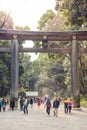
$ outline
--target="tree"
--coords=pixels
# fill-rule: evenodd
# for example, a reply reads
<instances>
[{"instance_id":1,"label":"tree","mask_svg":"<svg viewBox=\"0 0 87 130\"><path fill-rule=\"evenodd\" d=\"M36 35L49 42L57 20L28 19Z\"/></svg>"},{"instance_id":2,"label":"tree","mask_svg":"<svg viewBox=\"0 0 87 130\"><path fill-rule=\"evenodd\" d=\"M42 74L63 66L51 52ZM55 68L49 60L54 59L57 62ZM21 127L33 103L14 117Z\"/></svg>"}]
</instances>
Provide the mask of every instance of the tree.
<instances>
[{"instance_id":1,"label":"tree","mask_svg":"<svg viewBox=\"0 0 87 130\"><path fill-rule=\"evenodd\" d=\"M73 26L74 24L76 28L77 25L78 29L86 20L87 23L87 1L85 0L70 0L72 1L68 0L63 0L59 1L61 0L56 0L56 4L55 8L58 12L60 9L60 13L62 13L65 18L66 16L65 20L65 24L68 26Z\"/></svg>"},{"instance_id":2,"label":"tree","mask_svg":"<svg viewBox=\"0 0 87 130\"><path fill-rule=\"evenodd\" d=\"M84 22L85 20L87 23L87 1L85 0L80 0L76 1L78 0L73 0L71 6L69 15L71 23L74 24L78 24L80 27Z\"/></svg>"},{"instance_id":3,"label":"tree","mask_svg":"<svg viewBox=\"0 0 87 130\"><path fill-rule=\"evenodd\" d=\"M62 0L62 4L61 5L60 11L63 15L65 17L66 15L65 23L68 27L68 30L86 30L87 28L87 1L85 0L71 0L73 1L66 0ZM87 60L86 55L80 54L78 60L79 58L79 64L80 62L79 66L80 78L80 93L87 97L87 89L86 85L87 87L87 81L86 83L87 77L86 79L87 75L87 72L86 74L87 70L86 68L87 64L86 65ZM80 41L78 42L79 48L87 47L87 41L82 41L80 42ZM57 1L56 6L56 10L59 11L59 8L60 6L58 6L59 0L55 0Z\"/></svg>"},{"instance_id":4,"label":"tree","mask_svg":"<svg viewBox=\"0 0 87 130\"><path fill-rule=\"evenodd\" d=\"M24 67L21 65L19 65L19 76L23 76L22 75L24 72Z\"/></svg>"},{"instance_id":5,"label":"tree","mask_svg":"<svg viewBox=\"0 0 87 130\"><path fill-rule=\"evenodd\" d=\"M10 72L11 64L11 55L8 53L0 53L0 96L7 96L5 95L9 94L11 82L10 78L11 76L11 70ZM14 29L13 28L13 21L10 15L11 14L6 14L5 12L1 11L0 12L0 28ZM0 47L6 47L11 46L11 41L1 40L0 41Z\"/></svg>"},{"instance_id":6,"label":"tree","mask_svg":"<svg viewBox=\"0 0 87 130\"><path fill-rule=\"evenodd\" d=\"M10 15L11 14L6 14L5 12L1 11L0 12L0 28L4 28L11 29L13 28L13 21Z\"/></svg>"},{"instance_id":7,"label":"tree","mask_svg":"<svg viewBox=\"0 0 87 130\"><path fill-rule=\"evenodd\" d=\"M9 53L0 53L0 68L1 72L0 77L1 75L0 82L0 91L1 95L0 96L6 96L8 93L9 95L11 83L11 54ZM5 29L13 29L13 24L14 26L13 21L11 17L10 14L6 14L5 12L0 11L0 28ZM0 40L0 47L11 47L12 43L11 40ZM23 77L22 76L24 72L24 66L23 68L22 63L20 60L19 65L19 73L20 77ZM19 29L22 30L29 30L31 29L27 26L23 27L20 27L16 26L15 28L19 30ZM18 41L20 46L22 46L22 44L26 41L20 40ZM20 83L21 82L21 78L18 78L20 79ZM20 53L19 56L20 58Z\"/></svg>"},{"instance_id":8,"label":"tree","mask_svg":"<svg viewBox=\"0 0 87 130\"><path fill-rule=\"evenodd\" d=\"M36 27L40 30L45 30L47 27L49 23L53 18L55 14L52 10L47 10L46 13L44 13L38 22L38 27Z\"/></svg>"}]
</instances>

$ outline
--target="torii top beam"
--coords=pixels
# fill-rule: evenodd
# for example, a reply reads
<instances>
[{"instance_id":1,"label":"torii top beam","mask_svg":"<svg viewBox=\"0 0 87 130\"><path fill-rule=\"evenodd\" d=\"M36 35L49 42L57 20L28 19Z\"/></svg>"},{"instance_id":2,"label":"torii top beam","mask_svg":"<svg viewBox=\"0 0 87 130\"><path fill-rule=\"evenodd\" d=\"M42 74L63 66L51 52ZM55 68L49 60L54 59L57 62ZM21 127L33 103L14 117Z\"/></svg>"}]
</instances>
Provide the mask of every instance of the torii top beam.
<instances>
[{"instance_id":1,"label":"torii top beam","mask_svg":"<svg viewBox=\"0 0 87 130\"><path fill-rule=\"evenodd\" d=\"M82 41L83 40L87 40L87 31L73 31L59 32L45 32L31 31L26 31L12 30L4 29L0 29L0 39L5 40L10 40L14 39L23 40L30 40L37 41L41 41L45 39L47 39L49 41L72 41L70 40L74 39L75 36L76 40Z\"/></svg>"}]
</instances>

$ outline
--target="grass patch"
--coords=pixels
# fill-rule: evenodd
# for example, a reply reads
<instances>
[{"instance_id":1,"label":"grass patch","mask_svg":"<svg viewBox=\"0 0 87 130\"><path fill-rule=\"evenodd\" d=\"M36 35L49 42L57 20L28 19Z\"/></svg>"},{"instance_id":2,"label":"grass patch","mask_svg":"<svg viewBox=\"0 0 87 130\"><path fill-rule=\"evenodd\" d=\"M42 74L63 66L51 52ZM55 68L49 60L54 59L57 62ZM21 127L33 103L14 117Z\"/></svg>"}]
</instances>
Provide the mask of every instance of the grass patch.
<instances>
[{"instance_id":1,"label":"grass patch","mask_svg":"<svg viewBox=\"0 0 87 130\"><path fill-rule=\"evenodd\" d=\"M87 107L87 100L83 99L81 99L80 102L81 106L86 107Z\"/></svg>"}]
</instances>

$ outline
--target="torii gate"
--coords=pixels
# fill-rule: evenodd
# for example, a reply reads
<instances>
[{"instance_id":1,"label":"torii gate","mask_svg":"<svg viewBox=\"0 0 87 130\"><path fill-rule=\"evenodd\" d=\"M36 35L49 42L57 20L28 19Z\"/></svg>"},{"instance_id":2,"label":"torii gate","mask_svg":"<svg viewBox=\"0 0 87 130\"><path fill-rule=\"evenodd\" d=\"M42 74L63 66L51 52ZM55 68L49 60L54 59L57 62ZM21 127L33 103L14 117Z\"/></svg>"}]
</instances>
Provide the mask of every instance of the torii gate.
<instances>
[{"instance_id":1,"label":"torii gate","mask_svg":"<svg viewBox=\"0 0 87 130\"><path fill-rule=\"evenodd\" d=\"M33 52L48 53L46 52L54 53L52 52L59 53L71 53L71 70L72 94L74 103L74 107L80 107L80 98L79 81L78 58L79 51L81 53L86 53L87 51L87 49L85 48L78 48L78 44L77 41L87 40L87 31L80 31L62 32L44 32L30 31L26 31L8 30L0 29L0 39L3 40L12 40L12 47L10 48L0 48L0 52L8 52L12 54L11 63L11 87L10 96L14 97L18 97L18 93L17 90L19 85L18 80L18 52ZM70 48L50 48L46 47L40 48L20 48L18 45L18 40L29 40L38 41L42 41L44 46L47 41L71 41L72 45L72 47Z\"/></svg>"}]
</instances>

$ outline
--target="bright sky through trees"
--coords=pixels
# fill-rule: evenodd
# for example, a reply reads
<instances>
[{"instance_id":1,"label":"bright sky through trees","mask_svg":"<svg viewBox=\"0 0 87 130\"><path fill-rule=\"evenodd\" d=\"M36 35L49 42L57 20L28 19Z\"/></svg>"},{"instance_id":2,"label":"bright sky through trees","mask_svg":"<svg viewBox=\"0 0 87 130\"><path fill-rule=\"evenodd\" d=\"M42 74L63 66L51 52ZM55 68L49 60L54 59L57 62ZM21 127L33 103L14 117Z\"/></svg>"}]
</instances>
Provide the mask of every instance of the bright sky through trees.
<instances>
[{"instance_id":1,"label":"bright sky through trees","mask_svg":"<svg viewBox=\"0 0 87 130\"><path fill-rule=\"evenodd\" d=\"M54 9L55 5L55 0L0 0L0 8L1 12L2 10L8 13L10 13L10 14L13 19L15 25L20 26L25 26L25 25L29 26L32 31L36 31L37 29L37 22L40 18L46 11L50 9ZM32 42L30 43L28 42L30 41L26 42L25 47L32 47ZM30 54L32 57L32 59L35 59L37 57L34 53L33 56L31 52Z\"/></svg>"},{"instance_id":2,"label":"bright sky through trees","mask_svg":"<svg viewBox=\"0 0 87 130\"><path fill-rule=\"evenodd\" d=\"M0 0L0 10L4 10L6 12L10 13L14 21L15 26L16 25L23 26L28 25L31 29L32 30L36 30L37 24L37 22L40 18L46 11L46 10L50 9L54 9L55 5L55 0Z\"/></svg>"}]
</instances>

